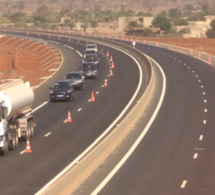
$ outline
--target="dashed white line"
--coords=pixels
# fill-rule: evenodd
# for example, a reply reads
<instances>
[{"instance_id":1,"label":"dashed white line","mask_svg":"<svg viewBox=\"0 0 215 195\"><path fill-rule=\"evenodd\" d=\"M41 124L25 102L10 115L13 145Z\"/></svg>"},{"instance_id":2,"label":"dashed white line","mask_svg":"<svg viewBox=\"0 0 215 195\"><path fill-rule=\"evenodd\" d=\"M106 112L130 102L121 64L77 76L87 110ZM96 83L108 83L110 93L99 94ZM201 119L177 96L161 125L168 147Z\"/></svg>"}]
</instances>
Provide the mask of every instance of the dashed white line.
<instances>
[{"instance_id":1,"label":"dashed white line","mask_svg":"<svg viewBox=\"0 0 215 195\"><path fill-rule=\"evenodd\" d=\"M24 149L21 153L20 151L20 154L24 154L25 152L25 151Z\"/></svg>"},{"instance_id":2,"label":"dashed white line","mask_svg":"<svg viewBox=\"0 0 215 195\"><path fill-rule=\"evenodd\" d=\"M201 84L201 88L204 88L203 84L202 86Z\"/></svg>"},{"instance_id":3,"label":"dashed white line","mask_svg":"<svg viewBox=\"0 0 215 195\"><path fill-rule=\"evenodd\" d=\"M204 109L204 112L207 113L209 111L206 109Z\"/></svg>"},{"instance_id":4,"label":"dashed white line","mask_svg":"<svg viewBox=\"0 0 215 195\"><path fill-rule=\"evenodd\" d=\"M97 91L96 94L99 94L99 91Z\"/></svg>"},{"instance_id":5,"label":"dashed white line","mask_svg":"<svg viewBox=\"0 0 215 195\"><path fill-rule=\"evenodd\" d=\"M81 56L79 57L83 57L83 56L80 52L76 50L76 52Z\"/></svg>"},{"instance_id":6,"label":"dashed white line","mask_svg":"<svg viewBox=\"0 0 215 195\"><path fill-rule=\"evenodd\" d=\"M207 120L203 120L203 124L206 124L207 122Z\"/></svg>"},{"instance_id":7,"label":"dashed white line","mask_svg":"<svg viewBox=\"0 0 215 195\"><path fill-rule=\"evenodd\" d=\"M201 82L201 80L198 80L198 82Z\"/></svg>"},{"instance_id":8,"label":"dashed white line","mask_svg":"<svg viewBox=\"0 0 215 195\"><path fill-rule=\"evenodd\" d=\"M198 155L198 153L195 153L193 157L193 159L197 159Z\"/></svg>"},{"instance_id":9,"label":"dashed white line","mask_svg":"<svg viewBox=\"0 0 215 195\"><path fill-rule=\"evenodd\" d=\"M195 77L198 77L198 75L195 75Z\"/></svg>"},{"instance_id":10,"label":"dashed white line","mask_svg":"<svg viewBox=\"0 0 215 195\"><path fill-rule=\"evenodd\" d=\"M203 92L203 95L206 95L206 92Z\"/></svg>"},{"instance_id":11,"label":"dashed white line","mask_svg":"<svg viewBox=\"0 0 215 195\"><path fill-rule=\"evenodd\" d=\"M204 137L205 136L201 135L200 134L199 141L202 141Z\"/></svg>"},{"instance_id":12,"label":"dashed white line","mask_svg":"<svg viewBox=\"0 0 215 195\"><path fill-rule=\"evenodd\" d=\"M64 44L64 46L70 49L74 50L74 48Z\"/></svg>"},{"instance_id":13,"label":"dashed white line","mask_svg":"<svg viewBox=\"0 0 215 195\"><path fill-rule=\"evenodd\" d=\"M204 103L207 103L207 100L205 98Z\"/></svg>"},{"instance_id":14,"label":"dashed white line","mask_svg":"<svg viewBox=\"0 0 215 195\"><path fill-rule=\"evenodd\" d=\"M187 183L187 180L184 180L181 185L181 188L185 188Z\"/></svg>"},{"instance_id":15,"label":"dashed white line","mask_svg":"<svg viewBox=\"0 0 215 195\"><path fill-rule=\"evenodd\" d=\"M76 111L80 112L82 109L83 108L80 108Z\"/></svg>"},{"instance_id":16,"label":"dashed white line","mask_svg":"<svg viewBox=\"0 0 215 195\"><path fill-rule=\"evenodd\" d=\"M45 135L43 136L47 137L52 133L50 132Z\"/></svg>"}]
</instances>

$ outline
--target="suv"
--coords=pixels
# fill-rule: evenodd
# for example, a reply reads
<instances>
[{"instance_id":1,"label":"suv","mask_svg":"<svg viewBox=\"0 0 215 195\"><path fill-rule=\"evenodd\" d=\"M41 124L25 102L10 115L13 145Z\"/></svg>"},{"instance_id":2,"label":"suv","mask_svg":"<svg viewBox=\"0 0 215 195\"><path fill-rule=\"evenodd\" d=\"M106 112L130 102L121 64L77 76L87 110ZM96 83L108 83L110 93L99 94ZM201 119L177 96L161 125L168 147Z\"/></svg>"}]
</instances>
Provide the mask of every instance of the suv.
<instances>
[{"instance_id":1,"label":"suv","mask_svg":"<svg viewBox=\"0 0 215 195\"><path fill-rule=\"evenodd\" d=\"M73 86L70 82L65 80L66 81L57 81L53 83L52 87L50 87L50 102L57 100L65 100L70 101L74 100L74 91Z\"/></svg>"},{"instance_id":2,"label":"suv","mask_svg":"<svg viewBox=\"0 0 215 195\"><path fill-rule=\"evenodd\" d=\"M86 49L87 50L89 50L90 52L90 50L95 52L96 54L98 52L97 45L95 44L87 44Z\"/></svg>"},{"instance_id":3,"label":"suv","mask_svg":"<svg viewBox=\"0 0 215 195\"><path fill-rule=\"evenodd\" d=\"M82 72L70 72L66 75L65 80L68 81L73 85L74 89L82 89L84 85L84 76L80 73Z\"/></svg>"},{"instance_id":4,"label":"suv","mask_svg":"<svg viewBox=\"0 0 215 195\"><path fill-rule=\"evenodd\" d=\"M98 68L99 66L100 57L99 59L97 54L88 54L86 55L85 55L82 61L84 63L89 63L87 62L92 63L94 63Z\"/></svg>"},{"instance_id":5,"label":"suv","mask_svg":"<svg viewBox=\"0 0 215 195\"><path fill-rule=\"evenodd\" d=\"M87 78L98 78L98 67L94 64L96 63L90 62L86 62L82 64L82 71L83 75Z\"/></svg>"}]
</instances>

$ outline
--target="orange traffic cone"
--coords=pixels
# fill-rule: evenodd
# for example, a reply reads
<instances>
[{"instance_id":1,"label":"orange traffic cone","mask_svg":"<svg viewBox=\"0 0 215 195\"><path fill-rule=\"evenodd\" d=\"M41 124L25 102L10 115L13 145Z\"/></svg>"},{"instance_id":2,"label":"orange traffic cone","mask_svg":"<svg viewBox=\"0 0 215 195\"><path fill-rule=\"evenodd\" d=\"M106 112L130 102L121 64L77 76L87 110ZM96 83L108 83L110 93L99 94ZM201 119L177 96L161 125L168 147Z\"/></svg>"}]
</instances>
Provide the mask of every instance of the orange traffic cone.
<instances>
[{"instance_id":1,"label":"orange traffic cone","mask_svg":"<svg viewBox=\"0 0 215 195\"><path fill-rule=\"evenodd\" d=\"M68 42L71 42L71 39L69 37Z\"/></svg>"},{"instance_id":2,"label":"orange traffic cone","mask_svg":"<svg viewBox=\"0 0 215 195\"><path fill-rule=\"evenodd\" d=\"M68 117L67 122L72 122L71 115L70 111L68 111Z\"/></svg>"},{"instance_id":3,"label":"orange traffic cone","mask_svg":"<svg viewBox=\"0 0 215 195\"><path fill-rule=\"evenodd\" d=\"M110 62L114 61L113 60L112 55L110 58Z\"/></svg>"},{"instance_id":4,"label":"orange traffic cone","mask_svg":"<svg viewBox=\"0 0 215 195\"><path fill-rule=\"evenodd\" d=\"M191 50L190 53L191 56L193 56L193 50Z\"/></svg>"},{"instance_id":5,"label":"orange traffic cone","mask_svg":"<svg viewBox=\"0 0 215 195\"><path fill-rule=\"evenodd\" d=\"M181 47L180 52L183 52L183 48L182 49Z\"/></svg>"},{"instance_id":6,"label":"orange traffic cone","mask_svg":"<svg viewBox=\"0 0 215 195\"><path fill-rule=\"evenodd\" d=\"M29 139L27 139L27 141L25 153L31 153L32 151L30 145Z\"/></svg>"},{"instance_id":7,"label":"orange traffic cone","mask_svg":"<svg viewBox=\"0 0 215 195\"><path fill-rule=\"evenodd\" d=\"M107 50L107 54L106 57L109 57L109 52Z\"/></svg>"},{"instance_id":8,"label":"orange traffic cone","mask_svg":"<svg viewBox=\"0 0 215 195\"><path fill-rule=\"evenodd\" d=\"M105 79L104 86L104 87L108 87L107 83L107 79Z\"/></svg>"},{"instance_id":9,"label":"orange traffic cone","mask_svg":"<svg viewBox=\"0 0 215 195\"><path fill-rule=\"evenodd\" d=\"M111 78L113 76L113 72L111 68L110 73Z\"/></svg>"},{"instance_id":10,"label":"orange traffic cone","mask_svg":"<svg viewBox=\"0 0 215 195\"><path fill-rule=\"evenodd\" d=\"M208 62L211 63L211 57L209 56Z\"/></svg>"},{"instance_id":11,"label":"orange traffic cone","mask_svg":"<svg viewBox=\"0 0 215 195\"><path fill-rule=\"evenodd\" d=\"M111 68L115 68L114 62L112 60L112 64Z\"/></svg>"},{"instance_id":12,"label":"orange traffic cone","mask_svg":"<svg viewBox=\"0 0 215 195\"><path fill-rule=\"evenodd\" d=\"M91 102L95 102L94 92L92 92L91 95Z\"/></svg>"},{"instance_id":13,"label":"orange traffic cone","mask_svg":"<svg viewBox=\"0 0 215 195\"><path fill-rule=\"evenodd\" d=\"M201 58L201 53L199 51L199 56L197 57Z\"/></svg>"},{"instance_id":14,"label":"orange traffic cone","mask_svg":"<svg viewBox=\"0 0 215 195\"><path fill-rule=\"evenodd\" d=\"M61 38L59 35L58 39L60 40Z\"/></svg>"}]
</instances>

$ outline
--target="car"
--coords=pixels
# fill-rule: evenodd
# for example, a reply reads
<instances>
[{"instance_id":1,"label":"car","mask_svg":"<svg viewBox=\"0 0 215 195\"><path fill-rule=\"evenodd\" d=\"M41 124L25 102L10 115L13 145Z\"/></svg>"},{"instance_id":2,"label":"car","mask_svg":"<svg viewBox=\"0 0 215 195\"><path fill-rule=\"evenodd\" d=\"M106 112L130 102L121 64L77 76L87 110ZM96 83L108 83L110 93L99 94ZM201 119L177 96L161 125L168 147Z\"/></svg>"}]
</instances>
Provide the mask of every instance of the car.
<instances>
[{"instance_id":1,"label":"car","mask_svg":"<svg viewBox=\"0 0 215 195\"><path fill-rule=\"evenodd\" d=\"M51 85L53 86L49 88L50 90L50 102L52 102L56 100L65 100L70 101L74 100L74 90L73 85L68 81L64 80L62 81L56 81Z\"/></svg>"},{"instance_id":2,"label":"car","mask_svg":"<svg viewBox=\"0 0 215 195\"><path fill-rule=\"evenodd\" d=\"M94 63L98 68L99 66L100 59L97 54L88 54L83 58L82 63Z\"/></svg>"},{"instance_id":3,"label":"car","mask_svg":"<svg viewBox=\"0 0 215 195\"><path fill-rule=\"evenodd\" d=\"M73 85L74 89L83 89L84 85L84 79L85 77L80 73L82 72L78 72L78 71L76 72L71 72L67 73L66 77L65 75L65 80L69 81L69 82Z\"/></svg>"},{"instance_id":4,"label":"car","mask_svg":"<svg viewBox=\"0 0 215 195\"><path fill-rule=\"evenodd\" d=\"M85 77L86 78L98 78L98 67L94 64L96 63L90 62L85 62L82 64L82 68L81 69L83 70L81 70L83 74Z\"/></svg>"},{"instance_id":5,"label":"car","mask_svg":"<svg viewBox=\"0 0 215 195\"><path fill-rule=\"evenodd\" d=\"M95 50L85 50L84 55L83 53L83 58L86 58L86 55L93 54L97 54Z\"/></svg>"},{"instance_id":6,"label":"car","mask_svg":"<svg viewBox=\"0 0 215 195\"><path fill-rule=\"evenodd\" d=\"M87 50L90 51L95 51L93 52L98 53L98 49L96 44L90 43L92 44L87 44L86 48L86 52Z\"/></svg>"}]
</instances>

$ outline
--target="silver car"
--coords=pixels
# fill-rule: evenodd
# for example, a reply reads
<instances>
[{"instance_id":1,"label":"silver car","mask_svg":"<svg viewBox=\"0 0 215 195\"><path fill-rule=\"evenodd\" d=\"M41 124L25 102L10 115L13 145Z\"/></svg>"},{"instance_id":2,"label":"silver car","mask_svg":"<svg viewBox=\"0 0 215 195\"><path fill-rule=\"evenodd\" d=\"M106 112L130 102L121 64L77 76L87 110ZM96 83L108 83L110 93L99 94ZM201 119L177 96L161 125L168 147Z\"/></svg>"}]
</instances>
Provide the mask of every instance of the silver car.
<instances>
[{"instance_id":1,"label":"silver car","mask_svg":"<svg viewBox=\"0 0 215 195\"><path fill-rule=\"evenodd\" d=\"M81 74L83 73L76 71L78 72L70 72L65 76L65 80L69 81L72 85L73 85L74 89L83 89L84 87L84 79L85 77Z\"/></svg>"}]
</instances>

